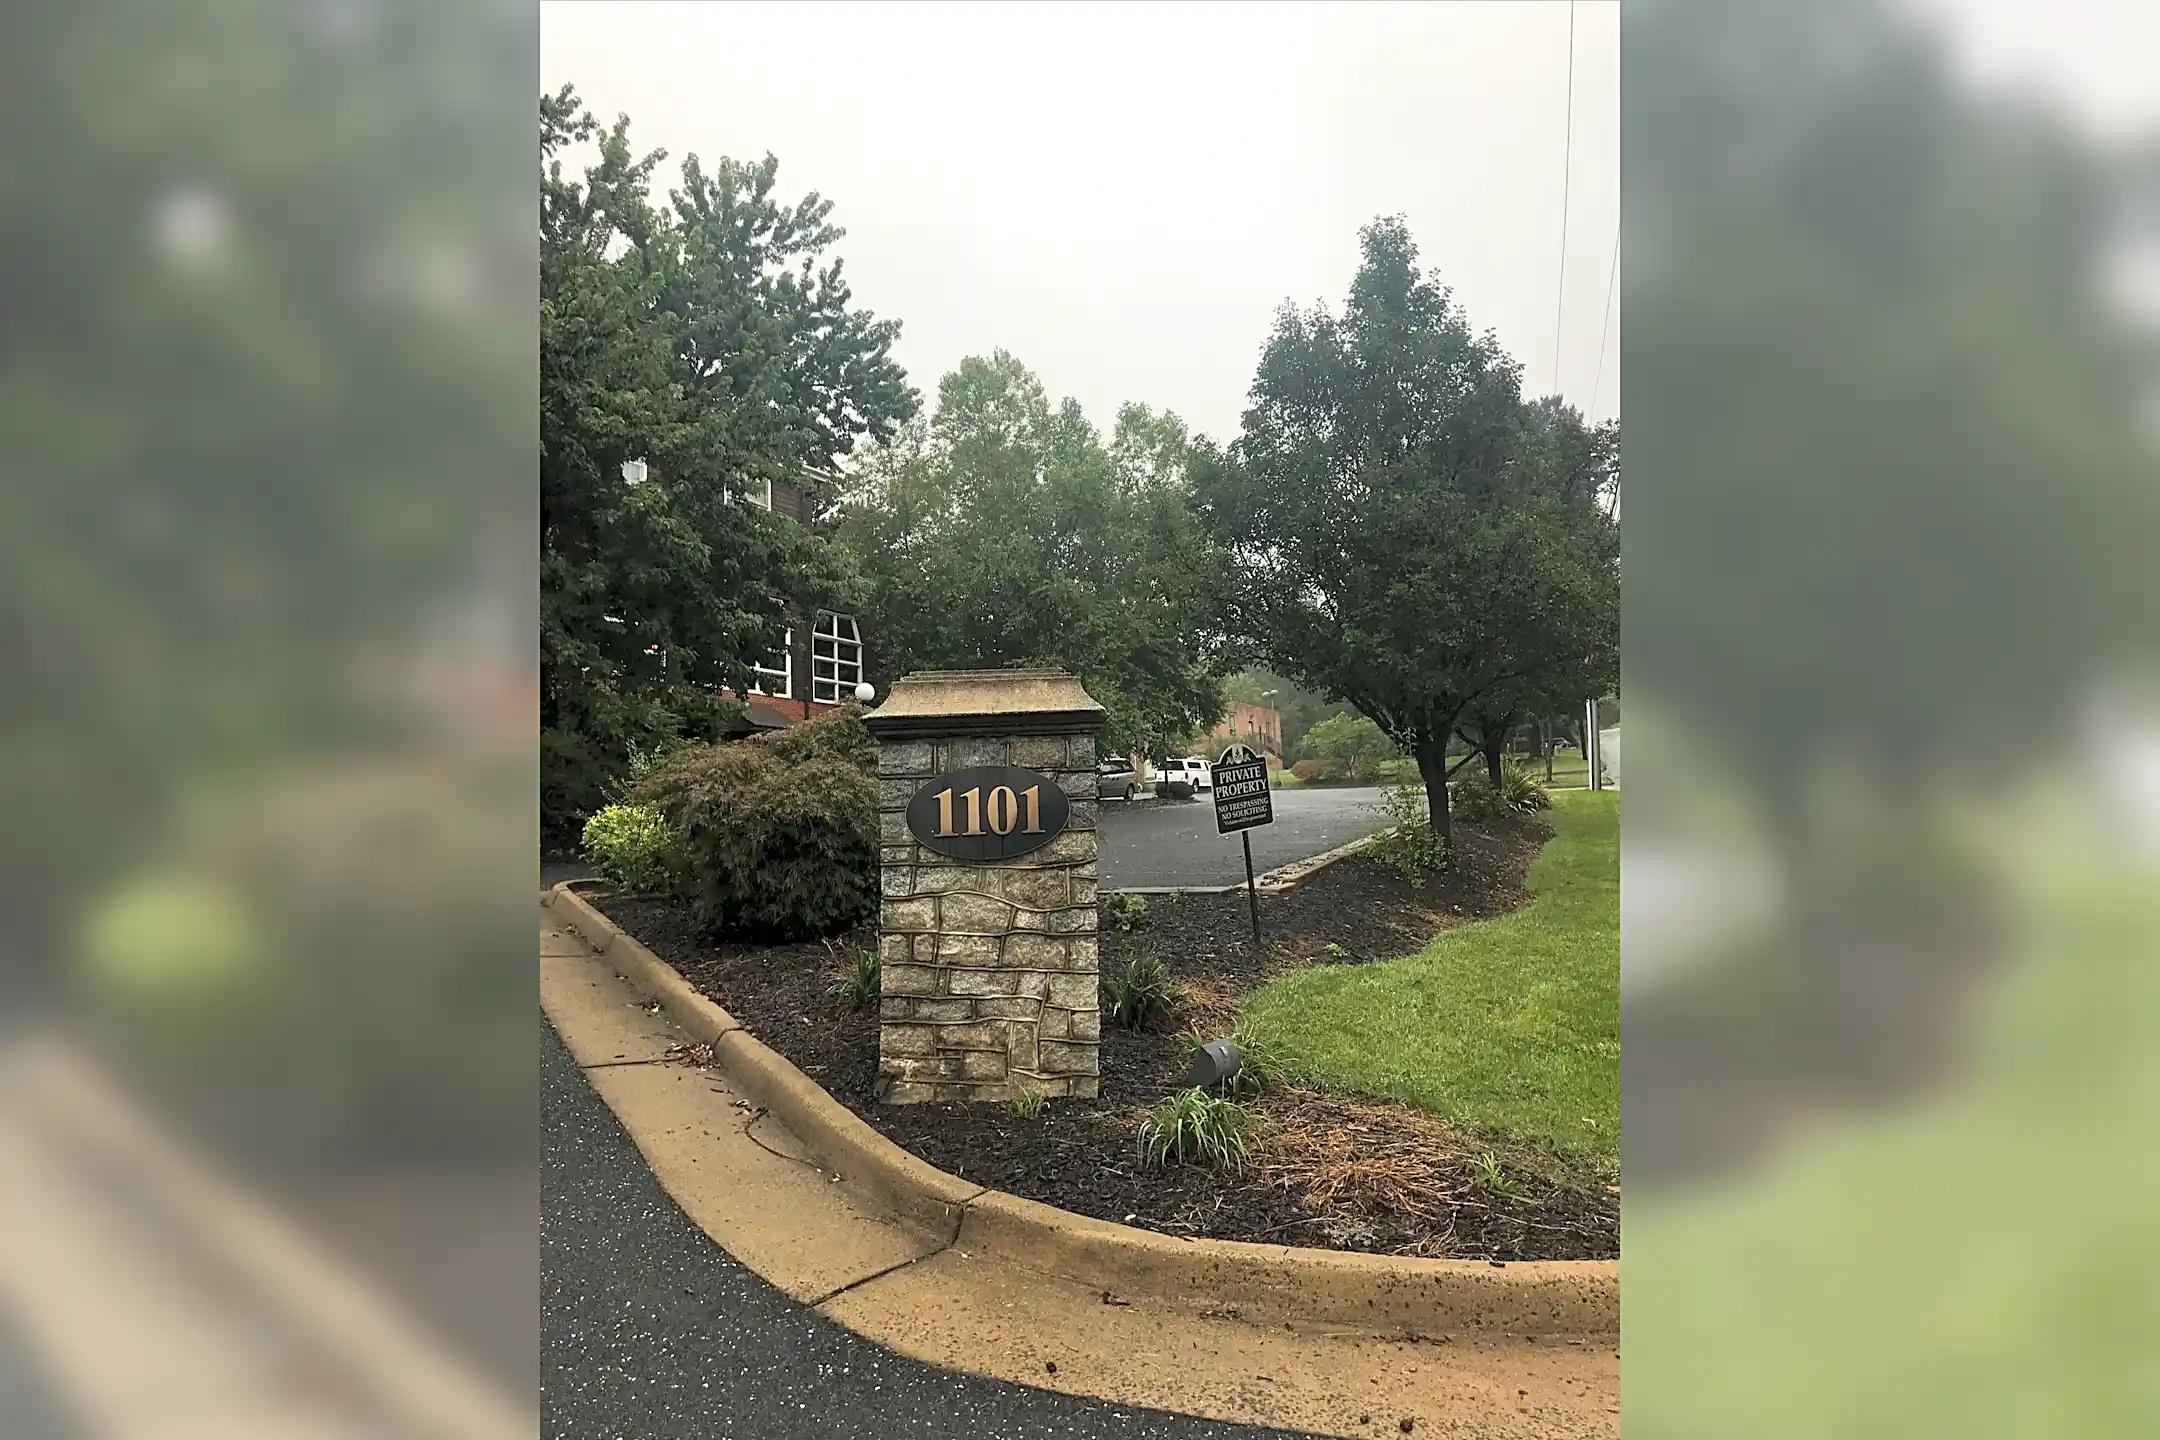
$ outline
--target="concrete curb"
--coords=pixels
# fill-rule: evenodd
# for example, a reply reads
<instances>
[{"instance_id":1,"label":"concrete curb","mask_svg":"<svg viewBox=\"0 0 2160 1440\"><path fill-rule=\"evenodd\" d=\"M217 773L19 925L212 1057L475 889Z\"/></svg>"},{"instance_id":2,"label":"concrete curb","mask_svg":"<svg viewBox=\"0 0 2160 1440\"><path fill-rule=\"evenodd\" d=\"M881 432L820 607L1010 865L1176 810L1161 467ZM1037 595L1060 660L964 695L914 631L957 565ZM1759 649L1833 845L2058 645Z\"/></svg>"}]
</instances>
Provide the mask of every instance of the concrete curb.
<instances>
[{"instance_id":1,"label":"concrete curb","mask_svg":"<svg viewBox=\"0 0 2160 1440\"><path fill-rule=\"evenodd\" d=\"M1482 1262L1420 1259L1204 1239L1185 1240L1085 1217L960 1180L924 1162L886 1138L691 986L682 976L589 904L567 880L548 892L546 900L583 939L688 1032L715 1041L715 1054L742 1090L791 1129L818 1160L845 1180L859 1179L894 1216L967 1254L978 1253L1127 1299L1143 1298L1184 1308L1234 1312L1246 1320L1318 1324L1378 1335L1442 1335L1463 1331L1521 1335L1610 1335L1619 1330L1619 1265L1613 1261Z\"/></svg>"}]
</instances>

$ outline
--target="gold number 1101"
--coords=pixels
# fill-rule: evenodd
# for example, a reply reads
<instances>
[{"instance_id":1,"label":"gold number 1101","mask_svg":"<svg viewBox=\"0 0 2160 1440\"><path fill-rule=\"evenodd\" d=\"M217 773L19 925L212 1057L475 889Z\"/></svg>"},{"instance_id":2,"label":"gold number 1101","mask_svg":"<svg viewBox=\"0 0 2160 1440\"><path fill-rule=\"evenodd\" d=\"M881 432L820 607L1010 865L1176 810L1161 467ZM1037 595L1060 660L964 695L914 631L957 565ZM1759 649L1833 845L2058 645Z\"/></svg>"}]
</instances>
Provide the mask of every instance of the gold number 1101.
<instances>
[{"instance_id":1,"label":"gold number 1101","mask_svg":"<svg viewBox=\"0 0 2160 1440\"><path fill-rule=\"evenodd\" d=\"M1021 833L1043 833L1040 815L1040 785L1028 787L1017 795L1009 786L998 786L991 790L986 806L980 787L971 787L960 795L965 813L966 828L956 830L954 824L954 792L949 788L938 793L939 825L935 833L938 838L973 837L985 835L984 822L986 809L990 833L1003 836L1013 833L1024 805L1026 822Z\"/></svg>"}]
</instances>

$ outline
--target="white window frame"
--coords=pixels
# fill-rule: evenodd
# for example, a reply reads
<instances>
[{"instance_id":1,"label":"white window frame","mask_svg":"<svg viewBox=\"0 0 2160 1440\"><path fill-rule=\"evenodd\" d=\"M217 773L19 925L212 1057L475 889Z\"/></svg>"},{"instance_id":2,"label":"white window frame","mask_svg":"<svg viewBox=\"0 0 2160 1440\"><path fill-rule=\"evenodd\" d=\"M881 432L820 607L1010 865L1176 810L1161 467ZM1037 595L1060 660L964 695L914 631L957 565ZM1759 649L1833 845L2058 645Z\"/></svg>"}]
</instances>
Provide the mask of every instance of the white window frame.
<instances>
[{"instance_id":1,"label":"white window frame","mask_svg":"<svg viewBox=\"0 0 2160 1440\"><path fill-rule=\"evenodd\" d=\"M777 657L781 663L776 667L762 665L752 661L752 672L761 679L752 684L751 693L771 698L792 699L792 629L784 630L783 646ZM766 688L765 680L777 679L780 685L777 690Z\"/></svg>"},{"instance_id":2,"label":"white window frame","mask_svg":"<svg viewBox=\"0 0 2160 1440\"><path fill-rule=\"evenodd\" d=\"M815 616L812 646L811 701L821 703L840 703L853 698L855 687L863 680L863 649L859 626L854 616L821 610Z\"/></svg>"},{"instance_id":3,"label":"white window frame","mask_svg":"<svg viewBox=\"0 0 2160 1440\"><path fill-rule=\"evenodd\" d=\"M726 497L729 501L737 503L747 503L770 513L773 509L773 484L770 477L764 477L757 482L760 488L756 492L736 490L732 485L726 489Z\"/></svg>"}]
</instances>

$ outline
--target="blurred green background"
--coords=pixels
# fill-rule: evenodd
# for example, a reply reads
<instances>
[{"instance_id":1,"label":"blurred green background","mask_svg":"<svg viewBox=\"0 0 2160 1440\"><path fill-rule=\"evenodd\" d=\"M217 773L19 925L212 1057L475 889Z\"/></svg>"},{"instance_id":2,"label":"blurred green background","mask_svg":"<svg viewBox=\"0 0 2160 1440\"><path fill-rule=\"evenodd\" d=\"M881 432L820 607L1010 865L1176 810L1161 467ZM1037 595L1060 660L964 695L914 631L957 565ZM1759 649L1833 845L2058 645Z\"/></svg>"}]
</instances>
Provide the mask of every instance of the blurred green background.
<instances>
[{"instance_id":1,"label":"blurred green background","mask_svg":"<svg viewBox=\"0 0 2160 1440\"><path fill-rule=\"evenodd\" d=\"M2152 140L2097 137L2051 104L1977 84L1959 46L1982 16L1848 0L1806 5L1643 0L1624 17L1625 692L1632 709L1623 862L1624 1425L1640 1436L2136 1434L2160 1427L2148 1360L2160 1338L2144 1254L2160 1204L2148 1133L2160 1049L2152 964L2160 809L2160 712L2133 683L2155 659L2160 486L2151 439L2156 333L2106 280L2152 250ZM2120 49L2132 7L2061 6L2041 34L2055 57Z\"/></svg>"}]
</instances>

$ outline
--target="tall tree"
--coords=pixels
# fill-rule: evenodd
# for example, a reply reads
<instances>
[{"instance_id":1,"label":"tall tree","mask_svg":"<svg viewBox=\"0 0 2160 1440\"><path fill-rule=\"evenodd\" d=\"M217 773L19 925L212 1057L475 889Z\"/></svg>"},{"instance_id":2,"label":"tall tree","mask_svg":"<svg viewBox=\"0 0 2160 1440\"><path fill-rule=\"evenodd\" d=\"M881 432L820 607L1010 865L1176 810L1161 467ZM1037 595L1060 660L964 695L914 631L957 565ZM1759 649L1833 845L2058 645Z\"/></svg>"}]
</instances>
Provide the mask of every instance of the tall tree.
<instances>
[{"instance_id":1,"label":"tall tree","mask_svg":"<svg viewBox=\"0 0 2160 1440\"><path fill-rule=\"evenodd\" d=\"M1513 489L1551 501L1555 523L1565 531L1564 543L1598 559L1609 596L1598 603L1566 607L1544 616L1545 623L1518 628L1510 637L1520 675L1486 691L1465 707L1455 733L1482 756L1490 779L1499 784L1506 744L1519 727L1547 716L1577 712L1586 701L1608 694L1617 683L1619 658L1618 537L1619 435L1617 421L1594 426L1555 396L1528 405L1508 480Z\"/></svg>"},{"instance_id":2,"label":"tall tree","mask_svg":"<svg viewBox=\"0 0 2160 1440\"><path fill-rule=\"evenodd\" d=\"M941 382L937 413L865 458L843 507L837 534L864 576L867 592L861 611L879 639L872 676L880 685L911 669L1051 663L1077 672L1110 713L1106 743L1122 751L1172 743L1220 718L1227 648L1208 623L1218 613L1216 552L1193 521L1185 472L1191 442L1177 417L1132 404L1123 408L1107 445L1071 399L1053 406L1036 376L1003 351L969 359Z\"/></svg>"},{"instance_id":3,"label":"tall tree","mask_svg":"<svg viewBox=\"0 0 2160 1440\"><path fill-rule=\"evenodd\" d=\"M1416 246L1401 219L1382 219L1361 232L1363 259L1343 314L1285 307L1263 355L1240 437L1227 454L1202 447L1195 459L1197 505L1204 522L1229 548L1229 611L1257 637L1270 667L1356 706L1417 759L1435 831L1449 836L1446 746L1466 709L1497 688L1524 679L1559 636L1584 630L1618 595L1610 557L1580 543L1583 512L1597 509L1596 495L1566 496L1531 480L1518 368L1490 334L1476 335L1446 289L1418 270Z\"/></svg>"},{"instance_id":4,"label":"tall tree","mask_svg":"<svg viewBox=\"0 0 2160 1440\"><path fill-rule=\"evenodd\" d=\"M790 607L840 600L848 573L819 538L799 525L731 499L769 480L813 490L862 437L884 437L913 413L917 401L888 352L899 327L855 307L838 262L824 257L843 232L828 221L831 204L813 193L790 205L773 198L777 163L722 160L709 171L689 156L667 209L648 199L660 152L633 155L626 116L604 131L567 88L542 100L541 317L542 712L544 819L558 827L597 800L599 785L633 743L710 731L725 709L715 691L749 689L752 663L778 649ZM598 157L578 178L564 174L563 151L597 141ZM628 461L645 462L642 484L624 476Z\"/></svg>"}]
</instances>

